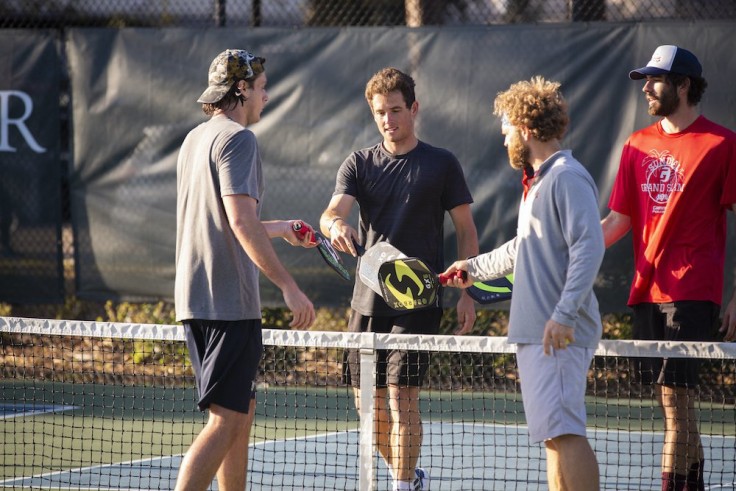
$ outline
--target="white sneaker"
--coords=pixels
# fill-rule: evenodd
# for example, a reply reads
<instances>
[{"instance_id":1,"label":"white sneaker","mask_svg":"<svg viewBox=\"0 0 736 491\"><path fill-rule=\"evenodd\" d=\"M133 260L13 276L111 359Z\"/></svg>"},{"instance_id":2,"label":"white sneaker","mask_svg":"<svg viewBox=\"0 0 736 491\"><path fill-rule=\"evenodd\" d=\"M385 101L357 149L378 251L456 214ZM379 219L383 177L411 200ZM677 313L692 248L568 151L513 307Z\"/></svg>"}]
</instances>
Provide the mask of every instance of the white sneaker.
<instances>
[{"instance_id":1,"label":"white sneaker","mask_svg":"<svg viewBox=\"0 0 736 491\"><path fill-rule=\"evenodd\" d=\"M425 491L429 490L429 475L424 469L420 468L415 468L415 473L416 477L413 482L412 487L413 491Z\"/></svg>"}]
</instances>

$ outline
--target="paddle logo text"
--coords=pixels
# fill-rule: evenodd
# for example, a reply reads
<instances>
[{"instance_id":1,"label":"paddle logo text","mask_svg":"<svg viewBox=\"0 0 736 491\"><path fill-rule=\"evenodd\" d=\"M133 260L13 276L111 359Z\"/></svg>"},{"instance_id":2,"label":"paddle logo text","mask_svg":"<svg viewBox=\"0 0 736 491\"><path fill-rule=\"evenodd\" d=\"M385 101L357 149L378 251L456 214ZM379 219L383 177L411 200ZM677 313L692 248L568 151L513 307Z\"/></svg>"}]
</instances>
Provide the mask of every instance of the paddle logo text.
<instances>
[{"instance_id":1,"label":"paddle logo text","mask_svg":"<svg viewBox=\"0 0 736 491\"><path fill-rule=\"evenodd\" d=\"M395 300L405 307L411 309L420 306L428 305L429 300L425 298L421 298L426 289L432 289L431 271L422 272L419 276L416 270L411 268L403 260L398 260L394 262L395 280L392 274L387 275L385 283L386 287L391 293Z\"/></svg>"}]
</instances>

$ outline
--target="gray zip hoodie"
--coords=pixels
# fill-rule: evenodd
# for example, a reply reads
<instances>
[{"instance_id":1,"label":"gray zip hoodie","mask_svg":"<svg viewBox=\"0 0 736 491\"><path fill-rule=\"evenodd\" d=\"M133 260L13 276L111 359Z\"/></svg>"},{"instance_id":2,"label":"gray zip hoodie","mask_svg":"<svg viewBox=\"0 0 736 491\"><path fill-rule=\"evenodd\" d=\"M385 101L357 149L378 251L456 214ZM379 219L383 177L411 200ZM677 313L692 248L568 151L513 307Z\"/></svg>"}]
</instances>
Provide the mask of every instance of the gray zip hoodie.
<instances>
[{"instance_id":1,"label":"gray zip hoodie","mask_svg":"<svg viewBox=\"0 0 736 491\"><path fill-rule=\"evenodd\" d=\"M572 155L571 150L561 150L549 157L538 170L526 197L520 204L516 237L494 250L468 260L468 272L480 280L492 279L514 272L514 285L511 303L508 338L509 342L523 344L541 344L545 323L550 319L573 328L576 346L595 348L601 338L602 328L598 304L593 287L605 250L598 206L597 188L590 174Z\"/></svg>"}]
</instances>

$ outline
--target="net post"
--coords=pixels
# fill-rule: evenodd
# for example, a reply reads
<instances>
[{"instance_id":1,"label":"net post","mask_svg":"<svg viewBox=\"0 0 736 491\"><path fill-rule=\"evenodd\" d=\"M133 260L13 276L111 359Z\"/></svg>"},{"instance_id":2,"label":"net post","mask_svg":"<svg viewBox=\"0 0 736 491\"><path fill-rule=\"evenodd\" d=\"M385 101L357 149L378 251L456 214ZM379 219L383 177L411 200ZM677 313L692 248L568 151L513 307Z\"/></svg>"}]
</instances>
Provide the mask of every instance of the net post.
<instances>
[{"instance_id":1,"label":"net post","mask_svg":"<svg viewBox=\"0 0 736 491\"><path fill-rule=\"evenodd\" d=\"M373 463L374 441L374 408L375 404L374 391L376 379L376 356L375 343L376 337L375 333L362 333L360 341L360 421L359 468L359 491L373 491L375 478Z\"/></svg>"}]
</instances>

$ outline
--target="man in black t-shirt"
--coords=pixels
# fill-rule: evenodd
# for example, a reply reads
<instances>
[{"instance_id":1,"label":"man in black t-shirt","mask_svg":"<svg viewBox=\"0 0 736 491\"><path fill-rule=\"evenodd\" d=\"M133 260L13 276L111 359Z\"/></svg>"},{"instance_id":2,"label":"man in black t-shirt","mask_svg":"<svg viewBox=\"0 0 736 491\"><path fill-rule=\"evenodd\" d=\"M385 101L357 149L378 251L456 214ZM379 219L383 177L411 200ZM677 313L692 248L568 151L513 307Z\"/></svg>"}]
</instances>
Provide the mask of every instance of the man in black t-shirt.
<instances>
[{"instance_id":1,"label":"man in black t-shirt","mask_svg":"<svg viewBox=\"0 0 736 491\"><path fill-rule=\"evenodd\" d=\"M335 190L328 206L321 216L320 227L336 249L357 256L353 240L368 248L381 241L389 242L408 256L420 258L436 271L444 271L443 228L445 212L449 212L457 237L458 256L463 259L478 254L478 239L470 208L472 201L460 164L452 153L418 140L413 129L419 106L415 98L413 78L394 68L385 68L374 75L367 84L365 95L383 141L373 146L354 152L345 160L338 171ZM377 446L394 479L393 490L428 490L428 474L417 466L422 440L422 429L419 408L419 392L428 364L428 354L412 351L391 350L378 353L375 412ZM361 281L355 281L349 324L350 331L413 334L437 334L442 316L441 296L438 306L405 313L394 310ZM476 317L473 300L463 292L457 305L458 327L456 335L470 332ZM359 409L359 353L349 351L346 362L348 378L354 389L356 405ZM345 221L356 201L360 209L358 230Z\"/></svg>"}]
</instances>

